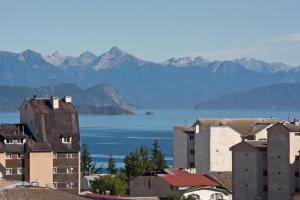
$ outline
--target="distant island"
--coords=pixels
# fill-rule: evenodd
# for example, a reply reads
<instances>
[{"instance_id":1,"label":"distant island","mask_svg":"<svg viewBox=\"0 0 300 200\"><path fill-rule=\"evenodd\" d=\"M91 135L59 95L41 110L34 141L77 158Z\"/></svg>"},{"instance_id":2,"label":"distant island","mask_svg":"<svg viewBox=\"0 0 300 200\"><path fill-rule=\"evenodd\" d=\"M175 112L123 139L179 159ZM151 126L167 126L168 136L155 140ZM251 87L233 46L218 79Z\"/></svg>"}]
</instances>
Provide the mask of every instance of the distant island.
<instances>
[{"instance_id":1,"label":"distant island","mask_svg":"<svg viewBox=\"0 0 300 200\"><path fill-rule=\"evenodd\" d=\"M144 114L147 115L154 115L156 114L152 111L148 111Z\"/></svg>"},{"instance_id":2,"label":"distant island","mask_svg":"<svg viewBox=\"0 0 300 200\"><path fill-rule=\"evenodd\" d=\"M104 115L114 115L135 114L131 111L136 107L131 104L126 102L121 96L119 92L114 87L109 84L103 83L84 89L79 88L74 84L65 84L55 85L53 92L51 86L45 86L33 88L29 87L19 86L0 86L0 112L17 112L19 107L24 100L24 99L33 97L34 95L37 97L49 98L54 91L55 96L61 97L65 95L72 96L72 100L74 104L77 108L79 114Z\"/></svg>"}]
</instances>

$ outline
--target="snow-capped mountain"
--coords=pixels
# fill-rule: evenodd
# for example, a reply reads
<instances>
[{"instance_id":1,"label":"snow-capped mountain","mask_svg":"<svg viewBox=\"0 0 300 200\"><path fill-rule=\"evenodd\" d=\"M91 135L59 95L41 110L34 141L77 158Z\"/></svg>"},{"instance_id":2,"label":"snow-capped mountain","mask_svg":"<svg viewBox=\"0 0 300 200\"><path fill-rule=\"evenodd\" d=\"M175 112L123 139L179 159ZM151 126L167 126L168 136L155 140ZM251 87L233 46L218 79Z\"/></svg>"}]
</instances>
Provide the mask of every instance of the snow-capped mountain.
<instances>
[{"instance_id":1,"label":"snow-capped mountain","mask_svg":"<svg viewBox=\"0 0 300 200\"><path fill-rule=\"evenodd\" d=\"M163 65L167 65L179 67L197 66L203 66L209 64L209 61L204 58L200 56L196 57L187 57L175 58L171 58L161 64Z\"/></svg>"}]
</instances>

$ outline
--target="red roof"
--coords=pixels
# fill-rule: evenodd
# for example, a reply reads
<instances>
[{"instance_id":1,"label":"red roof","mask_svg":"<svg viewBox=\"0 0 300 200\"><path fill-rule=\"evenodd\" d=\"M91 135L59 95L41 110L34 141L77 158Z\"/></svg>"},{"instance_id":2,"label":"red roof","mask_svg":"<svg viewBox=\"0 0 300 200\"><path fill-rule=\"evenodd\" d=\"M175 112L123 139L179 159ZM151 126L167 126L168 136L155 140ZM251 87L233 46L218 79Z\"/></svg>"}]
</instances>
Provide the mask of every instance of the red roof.
<instances>
[{"instance_id":1,"label":"red roof","mask_svg":"<svg viewBox=\"0 0 300 200\"><path fill-rule=\"evenodd\" d=\"M219 183L201 174L197 173L193 174L185 171L181 169L170 169L166 170L167 174L159 174L158 176L170 184L170 185L178 187L191 186L221 186Z\"/></svg>"}]
</instances>

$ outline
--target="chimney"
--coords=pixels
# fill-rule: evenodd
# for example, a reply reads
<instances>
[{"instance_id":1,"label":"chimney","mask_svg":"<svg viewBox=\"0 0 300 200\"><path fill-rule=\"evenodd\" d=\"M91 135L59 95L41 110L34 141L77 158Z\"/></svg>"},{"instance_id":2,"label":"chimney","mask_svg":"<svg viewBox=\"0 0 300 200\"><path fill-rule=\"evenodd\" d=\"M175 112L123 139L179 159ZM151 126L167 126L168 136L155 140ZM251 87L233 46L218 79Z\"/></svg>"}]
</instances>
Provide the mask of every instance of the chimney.
<instances>
[{"instance_id":1,"label":"chimney","mask_svg":"<svg viewBox=\"0 0 300 200\"><path fill-rule=\"evenodd\" d=\"M59 97L51 97L51 105L53 109L58 109L59 107Z\"/></svg>"},{"instance_id":2,"label":"chimney","mask_svg":"<svg viewBox=\"0 0 300 200\"><path fill-rule=\"evenodd\" d=\"M195 132L197 135L200 131L200 126L197 124L196 123L195 130L196 128Z\"/></svg>"},{"instance_id":3,"label":"chimney","mask_svg":"<svg viewBox=\"0 0 300 200\"><path fill-rule=\"evenodd\" d=\"M65 102L68 103L72 103L72 96L65 96L64 99Z\"/></svg>"}]
</instances>

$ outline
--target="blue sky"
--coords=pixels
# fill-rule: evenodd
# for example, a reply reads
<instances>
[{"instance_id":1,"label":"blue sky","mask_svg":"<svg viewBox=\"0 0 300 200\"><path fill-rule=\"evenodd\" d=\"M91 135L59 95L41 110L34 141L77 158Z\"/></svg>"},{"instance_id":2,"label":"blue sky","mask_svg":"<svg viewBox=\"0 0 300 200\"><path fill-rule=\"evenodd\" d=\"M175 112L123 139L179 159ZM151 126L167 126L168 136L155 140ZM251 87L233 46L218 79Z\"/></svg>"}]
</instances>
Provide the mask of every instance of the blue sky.
<instances>
[{"instance_id":1,"label":"blue sky","mask_svg":"<svg viewBox=\"0 0 300 200\"><path fill-rule=\"evenodd\" d=\"M93 0L28 0L24 1L10 0L0 0L0 49L15 52L31 49L46 54L50 54L57 50L67 55L78 55L87 50L99 55L116 45L121 49L145 60L158 61L163 61L171 57L190 56L202 56L212 60L220 60L244 57L252 57L268 61L278 61L293 65L300 65L300 1L296 0L209 0L205 1L197 0L182 1L176 0Z\"/></svg>"}]
</instances>

